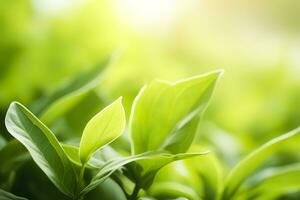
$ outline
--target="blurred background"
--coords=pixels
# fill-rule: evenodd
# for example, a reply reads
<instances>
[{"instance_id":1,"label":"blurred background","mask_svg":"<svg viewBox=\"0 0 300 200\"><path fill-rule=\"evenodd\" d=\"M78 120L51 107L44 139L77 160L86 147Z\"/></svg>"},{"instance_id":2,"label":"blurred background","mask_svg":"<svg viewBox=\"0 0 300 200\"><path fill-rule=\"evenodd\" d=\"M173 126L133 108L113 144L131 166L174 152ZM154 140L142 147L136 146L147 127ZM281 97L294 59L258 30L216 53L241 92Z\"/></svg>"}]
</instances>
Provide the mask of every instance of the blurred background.
<instances>
[{"instance_id":1,"label":"blurred background","mask_svg":"<svg viewBox=\"0 0 300 200\"><path fill-rule=\"evenodd\" d=\"M123 96L128 117L133 99L141 87L146 83L154 79L176 80L218 69L225 69L225 73L220 81L210 105L203 119L197 140L200 144L206 142L227 150L231 158L244 154L268 140L300 125L300 76L300 1L292 0L266 0L260 1L214 0L65 0L1 0L0 5L0 99L1 133L5 138L9 137L4 128L4 117L10 102L16 100L28 106L85 70L116 53L120 56L107 70L97 90L97 96L101 98L104 106L119 96Z\"/></svg>"}]
</instances>

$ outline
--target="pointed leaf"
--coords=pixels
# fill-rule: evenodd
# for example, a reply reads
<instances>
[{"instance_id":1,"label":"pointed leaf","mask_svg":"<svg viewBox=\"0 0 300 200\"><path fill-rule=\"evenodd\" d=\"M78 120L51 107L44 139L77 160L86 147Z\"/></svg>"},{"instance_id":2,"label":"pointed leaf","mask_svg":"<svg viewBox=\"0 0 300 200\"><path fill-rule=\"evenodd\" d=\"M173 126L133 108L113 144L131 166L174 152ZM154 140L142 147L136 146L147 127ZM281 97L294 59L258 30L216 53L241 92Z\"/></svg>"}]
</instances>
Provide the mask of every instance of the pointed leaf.
<instances>
[{"instance_id":1,"label":"pointed leaf","mask_svg":"<svg viewBox=\"0 0 300 200\"><path fill-rule=\"evenodd\" d=\"M105 145L113 141L120 136L123 132L125 128L125 124L126 120L125 113L124 109L122 105L122 98L120 98L105 108L91 119L86 126L83 132L82 138L80 143L80 147L79 151L80 155L80 159L83 164L87 162L93 153Z\"/></svg>"},{"instance_id":2,"label":"pointed leaf","mask_svg":"<svg viewBox=\"0 0 300 200\"><path fill-rule=\"evenodd\" d=\"M149 151L163 149L168 150L173 153L180 153L184 152L188 149L194 138L199 118L205 109L208 103L217 80L222 71L220 71L198 76L172 83L164 81L155 81L144 87L140 92L134 101L130 119L130 130L133 143L133 153L137 154Z\"/></svg>"},{"instance_id":3,"label":"pointed leaf","mask_svg":"<svg viewBox=\"0 0 300 200\"><path fill-rule=\"evenodd\" d=\"M10 106L7 113L5 120L6 127L12 136L13 136L23 144L27 149L35 162L55 185L62 192L67 195L72 197L74 195L76 188L76 174L74 170L73 166L57 139L51 131L36 117L25 107L21 103L13 102Z\"/></svg>"},{"instance_id":4,"label":"pointed leaf","mask_svg":"<svg viewBox=\"0 0 300 200\"><path fill-rule=\"evenodd\" d=\"M280 136L268 142L253 152L240 162L230 173L225 184L225 188L223 194L222 199L231 199L237 191L242 183L251 175L261 166L264 164L267 158L280 150L285 146L299 142L300 142L300 127L290 132Z\"/></svg>"},{"instance_id":5,"label":"pointed leaf","mask_svg":"<svg viewBox=\"0 0 300 200\"><path fill-rule=\"evenodd\" d=\"M248 193L248 199L255 199L259 197L261 198L269 193L273 194L273 198L278 197L282 195L291 191L300 191L300 163L296 163L298 164L294 164L281 167L271 168L257 174L257 179L256 179L254 184L250 185L252 189Z\"/></svg>"}]
</instances>

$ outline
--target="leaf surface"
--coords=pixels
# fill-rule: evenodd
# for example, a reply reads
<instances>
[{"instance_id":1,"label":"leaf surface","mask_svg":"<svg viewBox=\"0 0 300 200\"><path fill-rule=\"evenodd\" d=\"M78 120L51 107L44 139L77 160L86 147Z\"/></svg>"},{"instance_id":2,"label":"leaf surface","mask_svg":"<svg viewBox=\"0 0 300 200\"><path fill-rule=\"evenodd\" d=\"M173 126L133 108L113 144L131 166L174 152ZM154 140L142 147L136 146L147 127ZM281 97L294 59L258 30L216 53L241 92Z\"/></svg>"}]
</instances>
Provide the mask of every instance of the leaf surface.
<instances>
[{"instance_id":1,"label":"leaf surface","mask_svg":"<svg viewBox=\"0 0 300 200\"><path fill-rule=\"evenodd\" d=\"M27 149L35 162L55 185L60 191L67 195L71 197L75 194L76 188L76 174L72 164L62 147L53 133L36 117L25 107L21 103L13 102L8 109L7 114L5 119L5 123L6 127L10 134L22 143Z\"/></svg>"},{"instance_id":2,"label":"leaf surface","mask_svg":"<svg viewBox=\"0 0 300 200\"><path fill-rule=\"evenodd\" d=\"M300 191L300 163L289 165L279 167L271 168L267 169L261 173L258 173L254 184L251 185L251 189L248 192L247 196L252 199L258 198L263 199L263 197L268 196L272 194L273 198L278 197L282 195L291 191Z\"/></svg>"},{"instance_id":3,"label":"leaf surface","mask_svg":"<svg viewBox=\"0 0 300 200\"><path fill-rule=\"evenodd\" d=\"M291 145L299 143L300 139L300 127L290 132L282 135L268 142L250 154L237 165L230 173L227 179L225 184L225 188L222 197L224 199L229 199L233 197L243 182L250 176L260 167L265 163L269 156L271 156L283 148L288 146L286 145Z\"/></svg>"},{"instance_id":4,"label":"leaf surface","mask_svg":"<svg viewBox=\"0 0 300 200\"><path fill-rule=\"evenodd\" d=\"M113 141L120 136L123 132L125 128L126 118L124 109L122 103L122 98L120 98L105 108L93 117L87 124L83 132L81 140L79 149L80 159L84 165L90 158L93 153L105 145Z\"/></svg>"},{"instance_id":5,"label":"leaf surface","mask_svg":"<svg viewBox=\"0 0 300 200\"><path fill-rule=\"evenodd\" d=\"M142 89L134 101L130 119L130 129L133 146L133 153L137 154L149 151L160 150L164 149L174 153L180 153L184 152L188 149L194 138L199 119L206 107L210 98L216 82L222 71L218 71L207 74L198 76L171 83L164 81L154 81L142 88Z\"/></svg>"}]
</instances>

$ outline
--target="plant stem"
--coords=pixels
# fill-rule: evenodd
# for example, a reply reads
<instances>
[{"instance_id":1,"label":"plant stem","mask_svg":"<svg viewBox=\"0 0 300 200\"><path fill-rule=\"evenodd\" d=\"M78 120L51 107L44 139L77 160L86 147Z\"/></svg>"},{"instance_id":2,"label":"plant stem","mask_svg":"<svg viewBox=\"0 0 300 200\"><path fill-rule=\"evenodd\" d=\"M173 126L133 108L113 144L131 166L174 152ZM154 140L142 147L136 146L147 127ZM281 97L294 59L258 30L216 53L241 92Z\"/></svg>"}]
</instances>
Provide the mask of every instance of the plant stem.
<instances>
[{"instance_id":1,"label":"plant stem","mask_svg":"<svg viewBox=\"0 0 300 200\"><path fill-rule=\"evenodd\" d=\"M84 185L84 176L85 168L85 164L83 164L80 170L80 171L77 182L77 195L76 200L83 200L84 197L81 195L80 194L81 190Z\"/></svg>"},{"instance_id":2,"label":"plant stem","mask_svg":"<svg viewBox=\"0 0 300 200\"><path fill-rule=\"evenodd\" d=\"M82 183L84 179L85 166L84 164L81 168L79 176L79 181L78 179L79 183Z\"/></svg>"},{"instance_id":3,"label":"plant stem","mask_svg":"<svg viewBox=\"0 0 300 200\"><path fill-rule=\"evenodd\" d=\"M130 197L130 200L136 200L139 192L140 190L140 188L138 184L136 184L134 188L133 192Z\"/></svg>"}]
</instances>

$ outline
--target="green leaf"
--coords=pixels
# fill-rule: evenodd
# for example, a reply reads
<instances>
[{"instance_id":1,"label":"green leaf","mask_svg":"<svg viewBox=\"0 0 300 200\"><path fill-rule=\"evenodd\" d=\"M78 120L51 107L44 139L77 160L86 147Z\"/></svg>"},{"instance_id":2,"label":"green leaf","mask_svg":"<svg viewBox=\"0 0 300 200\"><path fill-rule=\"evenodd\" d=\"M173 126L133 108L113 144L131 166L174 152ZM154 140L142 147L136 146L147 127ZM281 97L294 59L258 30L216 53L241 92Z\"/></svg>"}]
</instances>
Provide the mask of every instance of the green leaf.
<instances>
[{"instance_id":1,"label":"green leaf","mask_svg":"<svg viewBox=\"0 0 300 200\"><path fill-rule=\"evenodd\" d=\"M27 149L35 162L55 185L60 191L72 198L76 191L76 179L77 179L75 171L71 162L60 144L57 139L51 131L36 117L25 107L21 104L16 102L12 102L10 106L7 113L5 120L5 124L7 129L10 133L13 136L23 144Z\"/></svg>"},{"instance_id":2,"label":"green leaf","mask_svg":"<svg viewBox=\"0 0 300 200\"><path fill-rule=\"evenodd\" d=\"M99 184L106 180L109 176L122 167L136 161L140 161L155 158L166 159L170 162L177 159L181 159L195 156L200 154L195 153L186 155L187 154L173 155L168 153L162 152L148 152L141 154L132 156L124 158L117 158L107 162L99 171L93 178L89 184L81 191L81 195L85 195L86 194L97 187Z\"/></svg>"},{"instance_id":3,"label":"green leaf","mask_svg":"<svg viewBox=\"0 0 300 200\"><path fill-rule=\"evenodd\" d=\"M12 139L4 148L0 150L0 159L6 162L0 162L0 173L2 174L7 173L10 171L17 169L24 161L28 159L29 155L24 146L17 140Z\"/></svg>"},{"instance_id":4,"label":"green leaf","mask_svg":"<svg viewBox=\"0 0 300 200\"><path fill-rule=\"evenodd\" d=\"M133 145L133 153L137 154L149 151L165 149L173 153L180 153L184 152L188 149L194 138L199 119L201 115L204 111L208 103L217 80L222 71L216 71L208 74L197 76L172 83L164 81L154 81L142 88L142 89L134 101L130 119L130 129Z\"/></svg>"},{"instance_id":5,"label":"green leaf","mask_svg":"<svg viewBox=\"0 0 300 200\"><path fill-rule=\"evenodd\" d=\"M141 197L137 199L140 200L158 200L152 197Z\"/></svg>"},{"instance_id":6,"label":"green leaf","mask_svg":"<svg viewBox=\"0 0 300 200\"><path fill-rule=\"evenodd\" d=\"M133 174L130 178L134 180L139 186L139 187L147 190L151 185L158 171L163 167L170 163L175 161L202 155L205 155L209 152L197 152L189 153L173 154L162 152L162 153L154 155L153 154L150 158L146 159L139 160L132 164L131 169L131 173Z\"/></svg>"},{"instance_id":7,"label":"green leaf","mask_svg":"<svg viewBox=\"0 0 300 200\"><path fill-rule=\"evenodd\" d=\"M81 195L85 195L86 194L97 187L99 184L106 180L109 176L122 167L132 162L143 159L147 159L154 155L158 154L157 153L151 152L138 155L137 155L124 158L117 158L110 161L106 162L103 166L93 178L89 184L81 191Z\"/></svg>"},{"instance_id":8,"label":"green leaf","mask_svg":"<svg viewBox=\"0 0 300 200\"><path fill-rule=\"evenodd\" d=\"M5 147L0 150L0 157L3 162L0 162L0 185L3 189L10 190L14 182L16 172L19 168L25 161L29 160L30 156L25 147L18 141L14 139L10 140L5 146Z\"/></svg>"},{"instance_id":9,"label":"green leaf","mask_svg":"<svg viewBox=\"0 0 300 200\"><path fill-rule=\"evenodd\" d=\"M74 164L79 167L83 166L82 165L79 155L79 148L75 146L63 144L62 146L69 158L72 162ZM94 157L91 157L91 158L87 164L86 167L93 169L97 169L101 168L104 164L105 163L104 161Z\"/></svg>"},{"instance_id":10,"label":"green leaf","mask_svg":"<svg viewBox=\"0 0 300 200\"><path fill-rule=\"evenodd\" d=\"M100 83L101 73L106 66L110 63L110 58L101 63L95 66L91 69L86 72L82 72L80 75L64 85L60 88L49 95L39 100L33 104L32 109L35 114L40 117L41 121L48 125L52 124L56 119L62 116L71 109L79 103L88 93L90 91L96 87Z\"/></svg>"},{"instance_id":11,"label":"green leaf","mask_svg":"<svg viewBox=\"0 0 300 200\"><path fill-rule=\"evenodd\" d=\"M1 189L0 190L0 199L3 200L27 200L26 198L20 197L17 196L11 193L5 191Z\"/></svg>"},{"instance_id":12,"label":"green leaf","mask_svg":"<svg viewBox=\"0 0 300 200\"><path fill-rule=\"evenodd\" d=\"M92 199L111 200L127 200L127 199L122 189L116 182L109 178L108 178L97 187L91 192L86 195L85 199L89 199L94 200Z\"/></svg>"},{"instance_id":13,"label":"green leaf","mask_svg":"<svg viewBox=\"0 0 300 200\"><path fill-rule=\"evenodd\" d=\"M199 200L201 199L199 195L196 193L194 189L190 187L180 183L172 182L159 182L161 183L154 184L151 188L149 192L150 195L155 197L158 199L162 199L167 197L169 199L174 198L180 196L185 197L190 200Z\"/></svg>"},{"instance_id":14,"label":"green leaf","mask_svg":"<svg viewBox=\"0 0 300 200\"><path fill-rule=\"evenodd\" d=\"M161 200L188 200L188 199L183 197L180 197L172 199L168 198L160 199ZM149 196L145 197L141 197L137 200L158 200L158 199L151 197L147 197Z\"/></svg>"},{"instance_id":15,"label":"green leaf","mask_svg":"<svg viewBox=\"0 0 300 200\"><path fill-rule=\"evenodd\" d=\"M263 199L262 197L266 195L271 195L268 193L271 193L274 199L279 196L289 192L292 191L300 191L300 163L296 163L298 164L294 164L281 167L270 168L265 170L261 173L256 174L257 178L254 184L251 184L251 188L250 192L246 195L250 198L247 199L254 199L258 198Z\"/></svg>"},{"instance_id":16,"label":"green leaf","mask_svg":"<svg viewBox=\"0 0 300 200\"><path fill-rule=\"evenodd\" d=\"M84 165L90 158L93 153L105 145L113 141L120 136L123 132L125 128L126 118L124 109L122 103L122 98L120 98L105 108L93 117L87 124L83 132L81 140L79 149L80 159Z\"/></svg>"},{"instance_id":17,"label":"green leaf","mask_svg":"<svg viewBox=\"0 0 300 200\"><path fill-rule=\"evenodd\" d=\"M268 142L253 152L240 162L230 173L225 184L225 188L221 199L232 199L235 194L243 182L257 170L261 166L265 163L268 157L274 154L283 148L288 146L286 145L294 144L300 141L300 127L290 132L280 136Z\"/></svg>"},{"instance_id":18,"label":"green leaf","mask_svg":"<svg viewBox=\"0 0 300 200\"><path fill-rule=\"evenodd\" d=\"M203 186L202 186L204 191L203 198L206 199L218 199L219 196L222 191L223 187L223 171L222 167L214 153L209 153L209 154L205 156L201 156L185 160L184 162L186 163L187 169L190 173L195 173L194 177L195 176L199 177L202 181L203 182ZM198 146L193 146L190 151L201 151L204 149ZM192 175L191 179L194 178Z\"/></svg>"}]
</instances>

